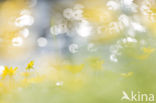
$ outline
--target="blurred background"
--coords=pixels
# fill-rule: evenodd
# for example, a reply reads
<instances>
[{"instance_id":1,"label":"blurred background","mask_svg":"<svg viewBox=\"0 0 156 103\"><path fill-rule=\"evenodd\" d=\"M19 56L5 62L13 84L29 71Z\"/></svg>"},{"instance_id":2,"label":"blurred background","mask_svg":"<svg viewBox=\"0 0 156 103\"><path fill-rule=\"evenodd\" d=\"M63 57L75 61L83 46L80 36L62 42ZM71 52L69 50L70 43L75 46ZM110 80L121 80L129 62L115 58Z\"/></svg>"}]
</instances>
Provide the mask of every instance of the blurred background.
<instances>
[{"instance_id":1,"label":"blurred background","mask_svg":"<svg viewBox=\"0 0 156 103\"><path fill-rule=\"evenodd\" d=\"M113 63L120 64L115 62L119 62L123 63L123 50L130 50L125 48L135 48L137 52L141 53L143 48L152 48L155 44L155 32L154 28L155 24L155 1L153 0L148 1L148 0L143 1L135 0L117 0L113 1L109 0L90 0L92 1L84 0L86 1L78 0L1 0L0 5L0 61L1 65L22 65L33 59L37 60L39 64L43 61L38 59L43 57L50 56L53 58L57 57L62 58L70 62L82 62L86 58L93 56L97 56L101 57L106 60L106 65L109 66ZM135 55L134 59L135 58L139 58L136 52L132 51L130 55ZM121 59L120 61L117 60Z\"/></svg>"},{"instance_id":2,"label":"blurred background","mask_svg":"<svg viewBox=\"0 0 156 103\"><path fill-rule=\"evenodd\" d=\"M97 101L100 103L120 103L119 99L123 90L131 90L138 91L138 90L149 93L156 93L156 85L155 81L156 73L156 66L155 62L156 58L156 1L154 0L0 0L0 73L2 73L5 66L19 67L19 71L23 71L28 63L33 60L35 63L35 68L40 75L45 75L51 80L56 82L56 85L63 85L63 82L57 82L60 81L64 81L65 86L65 90L79 88L81 88L81 83L87 84L75 93L75 95L71 98L64 96L64 93L71 96L70 92L64 92L64 88L58 89L53 89L59 95L52 94L41 89L46 88L48 92L53 90L52 88L49 89L49 84L43 85L43 84L38 87L35 86L33 90L29 88L20 94L29 98L28 94L32 92L39 92L36 98L46 92L45 98L50 101L49 95L54 95L56 103L63 103L71 101L76 98L80 98L76 103L84 102L85 103L91 103ZM26 103L30 102L25 99L20 101L20 103ZM35 103L35 99L31 99L31 103ZM65 85L69 83L74 83L71 85ZM111 96L115 99L107 98ZM68 72L63 70L65 69L69 70ZM60 97L64 99L59 101ZM37 103L43 103L42 100ZM79 95L84 94L84 97Z\"/></svg>"}]
</instances>

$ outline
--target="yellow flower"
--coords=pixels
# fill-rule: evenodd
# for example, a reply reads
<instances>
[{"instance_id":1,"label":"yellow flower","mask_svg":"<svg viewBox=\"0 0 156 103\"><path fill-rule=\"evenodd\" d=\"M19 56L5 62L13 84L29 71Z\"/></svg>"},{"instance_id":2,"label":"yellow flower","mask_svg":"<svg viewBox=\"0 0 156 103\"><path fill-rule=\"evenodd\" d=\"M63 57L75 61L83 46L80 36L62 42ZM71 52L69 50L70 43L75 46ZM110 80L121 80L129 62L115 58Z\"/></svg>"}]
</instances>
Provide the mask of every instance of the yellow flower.
<instances>
[{"instance_id":1,"label":"yellow flower","mask_svg":"<svg viewBox=\"0 0 156 103\"><path fill-rule=\"evenodd\" d=\"M6 65L5 68L2 74L3 79L4 78L7 76L8 76L12 77L15 73L18 68L17 67L13 69L12 67L8 68Z\"/></svg>"},{"instance_id":2,"label":"yellow flower","mask_svg":"<svg viewBox=\"0 0 156 103\"><path fill-rule=\"evenodd\" d=\"M26 70L28 70L33 69L34 63L34 61L32 61L27 65Z\"/></svg>"},{"instance_id":3,"label":"yellow flower","mask_svg":"<svg viewBox=\"0 0 156 103\"><path fill-rule=\"evenodd\" d=\"M81 72L84 67L84 64L77 65L73 65L69 64L67 65L65 65L64 68L67 69L73 73L76 73Z\"/></svg>"},{"instance_id":4,"label":"yellow flower","mask_svg":"<svg viewBox=\"0 0 156 103\"><path fill-rule=\"evenodd\" d=\"M105 8L107 7L103 5L103 0L82 0L82 1L81 3L85 5L87 2L90 2L90 5L86 5L86 7L82 10L84 10L83 14L84 18L91 22L97 23L98 24L111 22L113 18L111 17L113 16L111 16L113 12L110 11Z\"/></svg>"},{"instance_id":5,"label":"yellow flower","mask_svg":"<svg viewBox=\"0 0 156 103\"><path fill-rule=\"evenodd\" d=\"M125 77L129 77L133 75L133 72L129 72L127 73L122 73L121 76Z\"/></svg>"},{"instance_id":6,"label":"yellow flower","mask_svg":"<svg viewBox=\"0 0 156 103\"><path fill-rule=\"evenodd\" d=\"M95 57L91 57L93 58L89 58L88 61L90 66L95 69L102 69L104 62L104 60L99 59L101 58Z\"/></svg>"},{"instance_id":7,"label":"yellow flower","mask_svg":"<svg viewBox=\"0 0 156 103\"><path fill-rule=\"evenodd\" d=\"M154 52L156 50L153 48L143 48L144 53L146 53L150 54Z\"/></svg>"},{"instance_id":8,"label":"yellow flower","mask_svg":"<svg viewBox=\"0 0 156 103\"><path fill-rule=\"evenodd\" d=\"M138 57L139 59L143 60L148 58L155 50L154 48L149 48L151 47L147 48L143 47L145 48L142 49L144 53Z\"/></svg>"}]
</instances>

